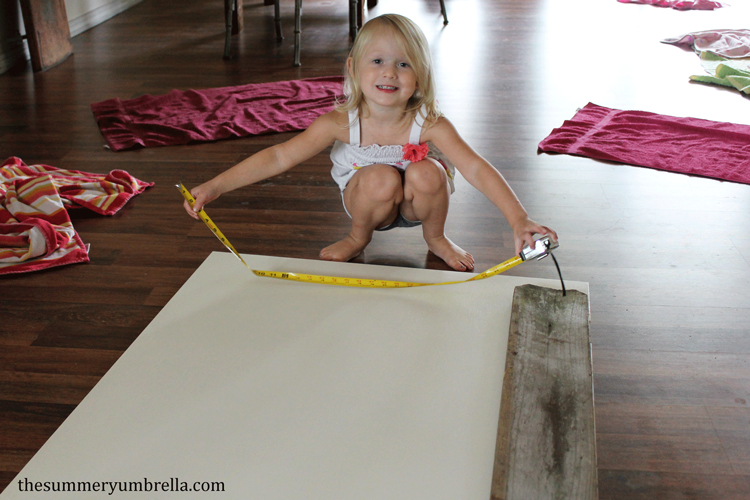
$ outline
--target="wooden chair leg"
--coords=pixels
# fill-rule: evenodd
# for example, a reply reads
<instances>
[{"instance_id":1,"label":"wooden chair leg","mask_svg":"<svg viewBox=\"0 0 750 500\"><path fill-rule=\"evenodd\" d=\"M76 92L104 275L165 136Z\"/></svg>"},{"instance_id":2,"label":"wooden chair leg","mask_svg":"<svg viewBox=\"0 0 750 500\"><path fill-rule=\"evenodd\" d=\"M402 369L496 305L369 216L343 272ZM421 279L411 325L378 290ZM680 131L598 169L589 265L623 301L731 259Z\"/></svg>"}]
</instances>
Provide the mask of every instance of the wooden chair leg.
<instances>
[{"instance_id":1,"label":"wooden chair leg","mask_svg":"<svg viewBox=\"0 0 750 500\"><path fill-rule=\"evenodd\" d=\"M443 24L446 25L449 23L447 15L447 11L445 5L444 0L440 0L441 12L444 18L444 20Z\"/></svg>"},{"instance_id":2,"label":"wooden chair leg","mask_svg":"<svg viewBox=\"0 0 750 500\"><path fill-rule=\"evenodd\" d=\"M359 11L360 2L357 0L350 0L349 7L349 14L350 36L352 42L356 37L358 29L361 25L361 15Z\"/></svg>"},{"instance_id":3,"label":"wooden chair leg","mask_svg":"<svg viewBox=\"0 0 750 500\"><path fill-rule=\"evenodd\" d=\"M280 41L284 39L282 32L281 24L280 7L280 0L274 0L274 16L276 33L277 41Z\"/></svg>"},{"instance_id":4,"label":"wooden chair leg","mask_svg":"<svg viewBox=\"0 0 750 500\"><path fill-rule=\"evenodd\" d=\"M234 8L236 0L225 0L225 21L226 25L225 44L224 54L223 58L227 60L231 58L231 40Z\"/></svg>"},{"instance_id":5,"label":"wooden chair leg","mask_svg":"<svg viewBox=\"0 0 750 500\"><path fill-rule=\"evenodd\" d=\"M241 32L244 26L243 0L234 0L233 4L232 13L232 35L237 34Z\"/></svg>"},{"instance_id":6,"label":"wooden chair leg","mask_svg":"<svg viewBox=\"0 0 750 500\"><path fill-rule=\"evenodd\" d=\"M73 52L66 9L63 0L48 0L44 1L28 0L21 0L20 4L22 13L33 71L38 72L52 67L64 61ZM7 24L3 18L2 25ZM1 12L0 17L5 16ZM2 40L5 42L5 35Z\"/></svg>"},{"instance_id":7,"label":"wooden chair leg","mask_svg":"<svg viewBox=\"0 0 750 500\"><path fill-rule=\"evenodd\" d=\"M295 0L295 23L294 36L295 40L294 49L294 61L293 65L296 67L301 66L300 57L301 29L301 6L302 0Z\"/></svg>"}]
</instances>

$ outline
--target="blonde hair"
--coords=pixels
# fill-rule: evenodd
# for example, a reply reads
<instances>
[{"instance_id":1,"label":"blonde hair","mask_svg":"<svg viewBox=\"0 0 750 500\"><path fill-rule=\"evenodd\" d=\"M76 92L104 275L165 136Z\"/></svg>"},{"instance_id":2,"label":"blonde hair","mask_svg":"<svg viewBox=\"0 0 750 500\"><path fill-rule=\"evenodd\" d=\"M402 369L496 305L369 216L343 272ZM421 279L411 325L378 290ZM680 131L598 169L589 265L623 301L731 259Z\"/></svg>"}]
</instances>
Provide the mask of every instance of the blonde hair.
<instances>
[{"instance_id":1,"label":"blonde hair","mask_svg":"<svg viewBox=\"0 0 750 500\"><path fill-rule=\"evenodd\" d=\"M366 49L373 40L384 32L393 35L414 71L416 76L417 89L407 103L405 113L417 115L424 105L425 111L423 118L427 124L432 124L443 115L438 109L431 54L428 43L421 29L411 19L395 14L385 14L372 19L365 24L359 32L349 54L351 61L351 71L345 70L344 92L346 100L338 105L338 109L343 112L356 110L360 113L367 113L367 108L359 82L358 68Z\"/></svg>"}]
</instances>

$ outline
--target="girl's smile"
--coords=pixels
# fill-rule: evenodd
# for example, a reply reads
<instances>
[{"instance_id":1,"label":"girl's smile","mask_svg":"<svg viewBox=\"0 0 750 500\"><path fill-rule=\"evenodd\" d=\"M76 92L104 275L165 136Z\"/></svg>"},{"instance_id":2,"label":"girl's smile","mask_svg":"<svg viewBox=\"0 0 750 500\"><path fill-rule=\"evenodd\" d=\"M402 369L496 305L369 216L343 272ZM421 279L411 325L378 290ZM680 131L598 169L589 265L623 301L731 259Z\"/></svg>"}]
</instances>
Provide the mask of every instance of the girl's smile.
<instances>
[{"instance_id":1,"label":"girl's smile","mask_svg":"<svg viewBox=\"0 0 750 500\"><path fill-rule=\"evenodd\" d=\"M395 92L398 90L398 87L388 86L379 85L375 87L384 92L390 93Z\"/></svg>"}]
</instances>

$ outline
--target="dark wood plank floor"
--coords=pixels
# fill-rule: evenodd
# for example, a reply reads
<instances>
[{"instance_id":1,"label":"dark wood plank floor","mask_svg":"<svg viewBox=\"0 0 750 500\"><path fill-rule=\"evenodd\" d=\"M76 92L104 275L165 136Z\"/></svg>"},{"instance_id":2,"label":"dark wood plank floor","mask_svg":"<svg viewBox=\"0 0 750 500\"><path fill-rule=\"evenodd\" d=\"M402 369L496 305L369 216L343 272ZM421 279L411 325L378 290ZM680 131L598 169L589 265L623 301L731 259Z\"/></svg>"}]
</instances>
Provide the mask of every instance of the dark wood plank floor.
<instances>
[{"instance_id":1,"label":"dark wood plank floor","mask_svg":"<svg viewBox=\"0 0 750 500\"><path fill-rule=\"evenodd\" d=\"M750 124L750 100L733 91L688 82L688 75L702 72L696 55L658 41L695 30L736 27L749 18L746 1L715 12L686 12L600 0L446 0L451 24L443 28L437 0L381 0L370 15L394 10L414 18L423 28L433 47L442 108L468 141L503 172L533 216L559 231L561 246L557 253L567 279L590 282L600 491L601 499L750 499L750 186L734 184L567 156L537 155L537 143L589 101L603 106ZM91 244L91 263L0 279L0 487L6 486L212 250L223 249L203 225L185 216L175 182L194 186L260 149L290 137L285 134L178 147L143 149L117 153L106 150L88 105L111 97L130 98L177 89L216 87L341 73L348 46L347 2L304 0L302 67L292 68L292 5L283 1L284 43L275 43L272 9L259 0L245 0L245 31L234 38L234 60L224 62L221 2L145 0L128 11L73 39L74 55L58 67L36 75L26 66L0 76L0 155L21 157L24 161L95 172L121 168L156 185L111 218L75 212L72 219L84 242ZM211 204L209 213L241 252L316 259L319 249L347 233L348 223L331 178L326 153L281 176L230 194ZM512 256L513 249L508 224L473 188L459 178L448 221L449 236L473 253L480 271ZM428 253L417 230L379 234L359 262L445 269L444 265ZM519 265L511 274L555 278L551 261Z\"/></svg>"}]
</instances>

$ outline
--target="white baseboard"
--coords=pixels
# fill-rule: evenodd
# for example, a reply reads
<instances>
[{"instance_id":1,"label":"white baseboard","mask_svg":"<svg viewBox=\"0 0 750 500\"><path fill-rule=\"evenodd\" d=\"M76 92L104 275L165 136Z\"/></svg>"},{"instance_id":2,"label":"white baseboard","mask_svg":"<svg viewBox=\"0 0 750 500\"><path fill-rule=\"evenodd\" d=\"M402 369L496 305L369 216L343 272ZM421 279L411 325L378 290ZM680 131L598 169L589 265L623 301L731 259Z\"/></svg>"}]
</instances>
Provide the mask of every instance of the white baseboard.
<instances>
[{"instance_id":1,"label":"white baseboard","mask_svg":"<svg viewBox=\"0 0 750 500\"><path fill-rule=\"evenodd\" d=\"M68 22L69 23L71 38L111 18L144 0L114 0Z\"/></svg>"}]
</instances>

